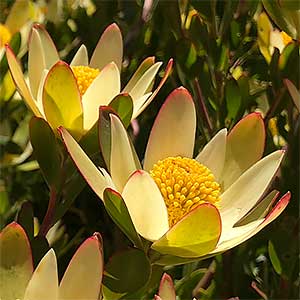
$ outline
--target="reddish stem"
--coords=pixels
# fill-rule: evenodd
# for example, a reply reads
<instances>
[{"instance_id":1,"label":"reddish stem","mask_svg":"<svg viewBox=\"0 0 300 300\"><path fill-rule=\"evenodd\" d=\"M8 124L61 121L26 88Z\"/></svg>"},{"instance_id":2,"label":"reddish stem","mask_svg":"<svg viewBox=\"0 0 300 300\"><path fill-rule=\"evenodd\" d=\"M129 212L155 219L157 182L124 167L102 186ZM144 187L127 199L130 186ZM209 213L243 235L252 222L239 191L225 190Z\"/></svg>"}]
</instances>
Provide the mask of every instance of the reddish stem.
<instances>
[{"instance_id":1,"label":"reddish stem","mask_svg":"<svg viewBox=\"0 0 300 300\"><path fill-rule=\"evenodd\" d=\"M39 231L39 235L41 236L45 236L53 224L53 219L55 211L56 199L57 195L56 190L52 187L50 190L50 197L46 214L44 218Z\"/></svg>"}]
</instances>

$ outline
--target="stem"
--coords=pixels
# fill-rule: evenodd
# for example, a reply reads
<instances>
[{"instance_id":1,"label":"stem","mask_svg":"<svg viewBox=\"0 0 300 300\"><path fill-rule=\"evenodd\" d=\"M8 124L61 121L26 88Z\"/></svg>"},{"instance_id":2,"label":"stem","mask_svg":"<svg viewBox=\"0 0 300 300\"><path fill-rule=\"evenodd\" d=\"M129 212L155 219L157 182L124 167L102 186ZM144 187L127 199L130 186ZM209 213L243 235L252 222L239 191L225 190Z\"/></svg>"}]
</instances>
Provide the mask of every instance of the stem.
<instances>
[{"instance_id":1,"label":"stem","mask_svg":"<svg viewBox=\"0 0 300 300\"><path fill-rule=\"evenodd\" d=\"M216 0L212 0L211 3L212 20L211 32L213 37L216 38L217 38L217 27L216 10Z\"/></svg>"},{"instance_id":2,"label":"stem","mask_svg":"<svg viewBox=\"0 0 300 300\"><path fill-rule=\"evenodd\" d=\"M269 120L270 119L271 119L274 114L284 95L286 91L286 87L284 85L276 94L278 95L275 95L276 99L273 103L273 104L270 108L266 114L264 121L265 125L267 125Z\"/></svg>"},{"instance_id":3,"label":"stem","mask_svg":"<svg viewBox=\"0 0 300 300\"><path fill-rule=\"evenodd\" d=\"M197 298L201 296L201 290L205 289L206 290L209 286L210 285L215 273L216 267L216 262L213 260L210 265L203 277L201 279L193 290L192 293L193 297L195 297Z\"/></svg>"},{"instance_id":4,"label":"stem","mask_svg":"<svg viewBox=\"0 0 300 300\"><path fill-rule=\"evenodd\" d=\"M251 284L251 286L260 296L261 297L265 300L268 300L268 296L261 290L259 288L255 282L253 281Z\"/></svg>"},{"instance_id":5,"label":"stem","mask_svg":"<svg viewBox=\"0 0 300 300\"><path fill-rule=\"evenodd\" d=\"M197 77L194 81L194 86L198 97L201 110L203 116L207 126L210 135L211 137L213 129L211 121L209 117L207 109L205 104L204 99L200 85L198 80Z\"/></svg>"},{"instance_id":6,"label":"stem","mask_svg":"<svg viewBox=\"0 0 300 300\"><path fill-rule=\"evenodd\" d=\"M38 234L40 236L45 236L52 225L55 212L55 208L57 195L56 190L52 187L51 186L50 193L50 197L46 214L44 218Z\"/></svg>"}]
</instances>

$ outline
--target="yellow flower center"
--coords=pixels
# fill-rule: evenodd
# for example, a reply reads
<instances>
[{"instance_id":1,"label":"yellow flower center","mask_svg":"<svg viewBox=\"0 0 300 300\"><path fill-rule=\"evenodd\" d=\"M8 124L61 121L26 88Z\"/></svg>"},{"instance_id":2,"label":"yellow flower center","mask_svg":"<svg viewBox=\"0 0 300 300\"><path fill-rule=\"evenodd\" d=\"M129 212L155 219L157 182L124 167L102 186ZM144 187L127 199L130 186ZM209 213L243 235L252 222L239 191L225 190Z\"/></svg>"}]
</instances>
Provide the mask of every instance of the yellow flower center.
<instances>
[{"instance_id":1,"label":"yellow flower center","mask_svg":"<svg viewBox=\"0 0 300 300\"><path fill-rule=\"evenodd\" d=\"M177 156L179 157L171 157L158 161L153 167L150 173L160 190L167 205L169 225L172 226L185 216L187 213L202 203L207 202L217 205L219 200L220 189L220 185L215 181L214 176L210 170L205 166L193 159Z\"/></svg>"},{"instance_id":2,"label":"yellow flower center","mask_svg":"<svg viewBox=\"0 0 300 300\"><path fill-rule=\"evenodd\" d=\"M87 66L73 66L71 67L77 82L79 89L81 95L83 95L96 77L97 77L100 72L99 69L95 69Z\"/></svg>"},{"instance_id":3,"label":"yellow flower center","mask_svg":"<svg viewBox=\"0 0 300 300\"><path fill-rule=\"evenodd\" d=\"M5 25L1 24L0 25L0 47L2 47L11 40L11 34L9 30Z\"/></svg>"}]
</instances>

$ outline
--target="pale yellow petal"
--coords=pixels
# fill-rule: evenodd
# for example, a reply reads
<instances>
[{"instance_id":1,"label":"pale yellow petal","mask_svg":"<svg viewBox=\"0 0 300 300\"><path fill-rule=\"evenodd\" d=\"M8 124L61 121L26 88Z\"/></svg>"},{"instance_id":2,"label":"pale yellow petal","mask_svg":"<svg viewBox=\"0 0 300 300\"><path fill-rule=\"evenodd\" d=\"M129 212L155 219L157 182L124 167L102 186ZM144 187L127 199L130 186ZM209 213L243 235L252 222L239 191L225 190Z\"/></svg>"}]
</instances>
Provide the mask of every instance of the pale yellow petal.
<instances>
[{"instance_id":1,"label":"pale yellow petal","mask_svg":"<svg viewBox=\"0 0 300 300\"><path fill-rule=\"evenodd\" d=\"M52 300L57 299L58 293L58 284L57 263L55 253L53 249L50 249L42 259L35 270L33 274L25 292L24 299L22 300Z\"/></svg>"},{"instance_id":2,"label":"pale yellow petal","mask_svg":"<svg viewBox=\"0 0 300 300\"><path fill-rule=\"evenodd\" d=\"M224 192L221 196L220 211L224 226L230 226L234 224L250 210L258 201L262 196L275 174L279 167L284 155L283 151L279 150L267 156L262 159L249 169L242 175L239 178L235 183L231 185L229 189Z\"/></svg>"},{"instance_id":3,"label":"pale yellow petal","mask_svg":"<svg viewBox=\"0 0 300 300\"><path fill-rule=\"evenodd\" d=\"M157 62L146 71L141 77L138 81L129 92L130 96L132 97L134 103L137 99L138 99L142 97L147 91L149 87L154 79L159 69L162 64L161 62Z\"/></svg>"},{"instance_id":4,"label":"pale yellow petal","mask_svg":"<svg viewBox=\"0 0 300 300\"><path fill-rule=\"evenodd\" d=\"M181 87L173 91L166 100L159 112L152 128L145 153L144 165L144 169L148 171L152 169L153 165L159 160L163 159L170 156L175 156L192 157L193 153L196 125L196 114L194 104L191 96L185 88Z\"/></svg>"},{"instance_id":5,"label":"pale yellow petal","mask_svg":"<svg viewBox=\"0 0 300 300\"><path fill-rule=\"evenodd\" d=\"M88 54L87 49L85 45L81 45L79 49L77 51L72 60L70 64L72 66L87 66L88 64Z\"/></svg>"},{"instance_id":6,"label":"pale yellow petal","mask_svg":"<svg viewBox=\"0 0 300 300\"><path fill-rule=\"evenodd\" d=\"M31 93L25 81L19 61L16 58L12 50L9 46L6 46L6 55L11 74L13 78L15 84L19 92L24 99L26 103L28 106L36 116L41 117L42 117L42 115L37 106L35 99L33 98Z\"/></svg>"},{"instance_id":7,"label":"pale yellow petal","mask_svg":"<svg viewBox=\"0 0 300 300\"><path fill-rule=\"evenodd\" d=\"M290 200L291 194L288 192L278 201L276 205L268 215L266 218L255 221L246 225L234 228L224 233L219 242L215 250L214 250L209 254L215 254L223 252L232 248L242 243L247 240L253 236L274 220L282 213L288 204Z\"/></svg>"},{"instance_id":8,"label":"pale yellow petal","mask_svg":"<svg viewBox=\"0 0 300 300\"><path fill-rule=\"evenodd\" d=\"M89 130L96 122L99 116L99 107L102 105L108 105L111 100L118 94L120 93L120 74L118 69L115 63L111 63L106 66L94 80L85 93L82 98L83 111L84 117L84 129Z\"/></svg>"},{"instance_id":9,"label":"pale yellow petal","mask_svg":"<svg viewBox=\"0 0 300 300\"><path fill-rule=\"evenodd\" d=\"M138 233L145 238L149 240L154 241L158 239L166 233L169 229L167 208L159 189L149 173L139 170L134 173L129 179L124 188L122 195L123 198L127 207L133 223Z\"/></svg>"},{"instance_id":10,"label":"pale yellow petal","mask_svg":"<svg viewBox=\"0 0 300 300\"><path fill-rule=\"evenodd\" d=\"M101 172L93 163L74 139L68 132L67 130L61 127L59 131L62 137L62 139L67 149L67 150L78 169L84 178L92 189L98 196L103 201L103 193L106 187L111 187L109 183Z\"/></svg>"},{"instance_id":11,"label":"pale yellow petal","mask_svg":"<svg viewBox=\"0 0 300 300\"><path fill-rule=\"evenodd\" d=\"M221 129L212 139L201 151L195 159L209 168L214 175L216 180L218 181L220 177L223 170L225 160L226 146L227 129Z\"/></svg>"},{"instance_id":12,"label":"pale yellow petal","mask_svg":"<svg viewBox=\"0 0 300 300\"><path fill-rule=\"evenodd\" d=\"M134 150L129 140L127 132L122 123L118 117L110 113L111 125L111 150L110 165L109 167L111 176L114 183L118 190L118 191L122 191L128 179L133 172L141 168Z\"/></svg>"},{"instance_id":13,"label":"pale yellow petal","mask_svg":"<svg viewBox=\"0 0 300 300\"><path fill-rule=\"evenodd\" d=\"M121 32L117 24L114 23L107 27L101 36L97 45L94 51L90 62L90 66L94 68L99 68L100 70L104 68L108 63L114 62L120 71L121 71L123 55L123 42Z\"/></svg>"},{"instance_id":14,"label":"pale yellow petal","mask_svg":"<svg viewBox=\"0 0 300 300\"><path fill-rule=\"evenodd\" d=\"M102 247L96 235L95 236L88 238L79 248L74 255L67 268L60 284L59 291L59 300L97 300L100 292L103 268L103 258Z\"/></svg>"},{"instance_id":15,"label":"pale yellow petal","mask_svg":"<svg viewBox=\"0 0 300 300\"><path fill-rule=\"evenodd\" d=\"M245 171L255 163L262 157L265 145L265 129L263 120L261 114L257 113L251 113L239 121L229 133L227 137L226 152L225 161L222 175L221 176L220 182L225 190Z\"/></svg>"}]
</instances>

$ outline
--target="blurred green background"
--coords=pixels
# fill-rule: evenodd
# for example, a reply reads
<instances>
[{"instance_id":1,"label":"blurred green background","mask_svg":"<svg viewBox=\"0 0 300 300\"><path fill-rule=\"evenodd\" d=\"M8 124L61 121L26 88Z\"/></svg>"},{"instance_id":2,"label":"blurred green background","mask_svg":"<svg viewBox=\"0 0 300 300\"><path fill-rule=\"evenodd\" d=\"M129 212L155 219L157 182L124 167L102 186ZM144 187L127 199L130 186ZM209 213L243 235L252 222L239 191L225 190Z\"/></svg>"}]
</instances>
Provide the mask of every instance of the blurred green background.
<instances>
[{"instance_id":1,"label":"blurred green background","mask_svg":"<svg viewBox=\"0 0 300 300\"><path fill-rule=\"evenodd\" d=\"M122 31L124 44L124 57L122 73L122 84L126 83L141 61L148 56L154 56L165 64L173 57L175 63L171 75L153 102L137 119L138 133L129 128L141 160L145 149L148 136L155 117L166 96L176 87L183 85L192 93L197 109L198 124L197 133L197 151L222 127L230 128L244 115L257 110L263 114L267 132L265 154L282 148L287 150L284 162L272 185L283 194L289 190L292 194L291 202L282 215L265 229L247 242L212 259L165 269L174 279L178 297L182 299L191 299L193 295L200 299L226 299L236 296L242 299L299 299L299 291L299 94L290 91L287 81L299 90L299 26L295 20L299 19L299 1L218 0L206 1L197 0L167 1L151 0L113 1L71 0L61 1L46 0L31 2L36 10L33 20L42 22L53 39L63 59L68 63L82 42L91 54L102 32L109 24L116 22ZM49 191L30 146L28 124L32 114L6 81L7 67L5 57L1 56L0 122L1 166L0 191L0 224L1 228L16 218L21 209L32 210L40 225L47 210ZM110 219L99 200L89 188L85 187L61 219L52 246L56 249L61 275L80 242L98 230L103 235L105 259L128 247L129 241ZM145 292L145 299L150 299L157 290L160 276L164 270L157 267ZM290 37L283 46L278 46L269 39L270 31L285 31ZM14 1L0 0L1 23L5 24ZM16 32L9 41L18 54L22 51L23 36ZM36 261L48 246L37 242ZM25 50L19 55L26 71L27 54ZM267 13L269 23L263 20L261 13Z\"/></svg>"}]
</instances>

